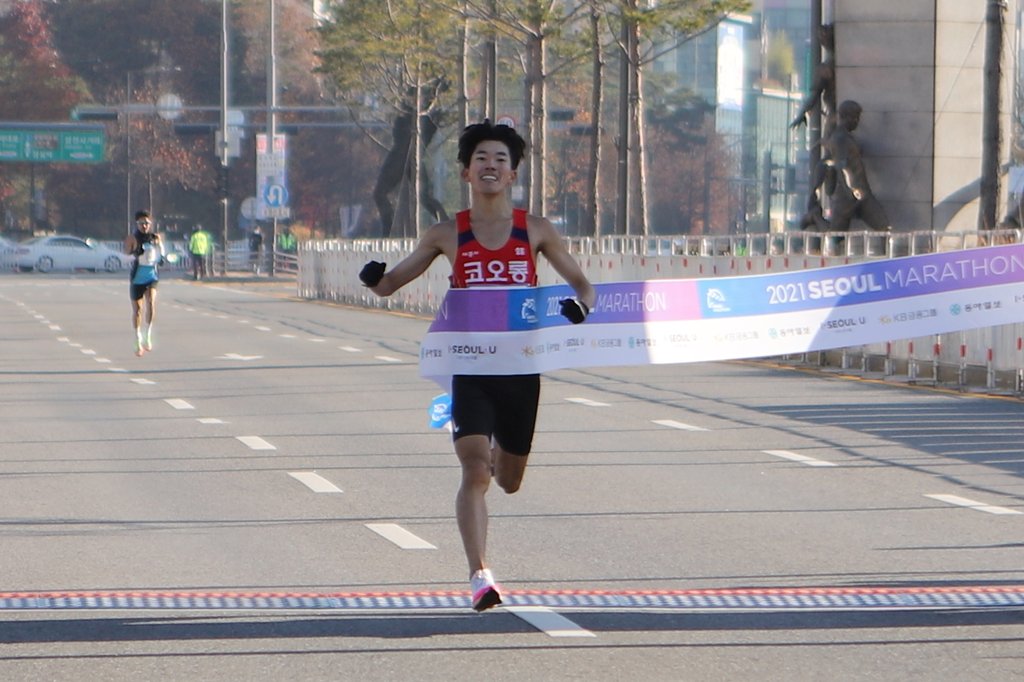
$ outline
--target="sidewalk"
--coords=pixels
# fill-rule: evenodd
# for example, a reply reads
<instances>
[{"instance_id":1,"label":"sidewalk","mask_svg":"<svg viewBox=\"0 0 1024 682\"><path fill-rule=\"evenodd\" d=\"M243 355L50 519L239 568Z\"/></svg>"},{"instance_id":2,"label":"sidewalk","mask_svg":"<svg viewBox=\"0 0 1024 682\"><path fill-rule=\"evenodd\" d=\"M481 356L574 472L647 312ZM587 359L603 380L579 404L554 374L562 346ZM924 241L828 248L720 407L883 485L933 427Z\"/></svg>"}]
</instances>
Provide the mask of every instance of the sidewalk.
<instances>
[{"instance_id":1,"label":"sidewalk","mask_svg":"<svg viewBox=\"0 0 1024 682\"><path fill-rule=\"evenodd\" d=\"M280 274L272 276L264 275L257 276L250 271L244 270L242 271L229 271L225 274L210 275L199 281L194 280L190 272L182 271L176 279L198 285L211 284L265 287L283 291L291 295L295 295L297 291L297 277L293 274Z\"/></svg>"}]
</instances>

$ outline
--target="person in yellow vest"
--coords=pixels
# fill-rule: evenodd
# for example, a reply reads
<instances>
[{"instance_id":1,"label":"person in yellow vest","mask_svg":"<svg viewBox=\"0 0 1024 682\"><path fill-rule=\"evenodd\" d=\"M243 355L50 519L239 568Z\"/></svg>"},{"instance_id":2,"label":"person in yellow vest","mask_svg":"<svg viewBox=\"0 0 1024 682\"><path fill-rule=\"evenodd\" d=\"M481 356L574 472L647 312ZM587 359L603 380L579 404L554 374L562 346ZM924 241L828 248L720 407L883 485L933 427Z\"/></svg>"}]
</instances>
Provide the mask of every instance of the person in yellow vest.
<instances>
[{"instance_id":1,"label":"person in yellow vest","mask_svg":"<svg viewBox=\"0 0 1024 682\"><path fill-rule=\"evenodd\" d=\"M207 258L209 254L211 242L209 233L207 233L199 223L194 228L189 240L189 249L191 257L191 261L194 280L198 281L207 276Z\"/></svg>"},{"instance_id":2,"label":"person in yellow vest","mask_svg":"<svg viewBox=\"0 0 1024 682\"><path fill-rule=\"evenodd\" d=\"M286 253L295 253L297 249L297 239L288 226L284 226L282 230L278 235L277 240L277 247L279 251Z\"/></svg>"}]
</instances>

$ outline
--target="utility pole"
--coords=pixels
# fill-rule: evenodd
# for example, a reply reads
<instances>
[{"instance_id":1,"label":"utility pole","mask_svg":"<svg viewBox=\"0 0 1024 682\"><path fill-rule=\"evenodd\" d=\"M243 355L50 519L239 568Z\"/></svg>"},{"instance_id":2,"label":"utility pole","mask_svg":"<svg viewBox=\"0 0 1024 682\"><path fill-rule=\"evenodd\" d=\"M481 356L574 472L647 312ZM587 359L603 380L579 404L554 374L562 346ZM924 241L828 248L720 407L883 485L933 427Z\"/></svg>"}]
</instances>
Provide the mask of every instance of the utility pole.
<instances>
[{"instance_id":1,"label":"utility pole","mask_svg":"<svg viewBox=\"0 0 1024 682\"><path fill-rule=\"evenodd\" d=\"M125 119L126 143L126 216L127 233L132 234L134 226L132 207L132 178L131 155L131 114L132 86L132 70L126 72L126 96Z\"/></svg>"},{"instance_id":2,"label":"utility pole","mask_svg":"<svg viewBox=\"0 0 1024 682\"><path fill-rule=\"evenodd\" d=\"M229 73L228 0L222 0L221 71L220 142L219 156L221 165L219 169L222 210L222 230L223 256L222 275L227 275L228 269L228 257L229 205L228 178L229 150L228 127Z\"/></svg>"},{"instance_id":3,"label":"utility pole","mask_svg":"<svg viewBox=\"0 0 1024 682\"><path fill-rule=\"evenodd\" d=\"M989 0L986 15L986 47L985 45L982 145L982 162L980 182L980 206L977 226L979 230L995 228L997 220L997 209L999 190L1000 118L1001 105L1000 90L1002 70L1002 50L1004 26L1004 14L1007 8L1005 0Z\"/></svg>"},{"instance_id":4,"label":"utility pole","mask_svg":"<svg viewBox=\"0 0 1024 682\"><path fill-rule=\"evenodd\" d=\"M267 114L266 118L267 126L267 141L268 149L272 154L276 147L276 115L275 111L277 104L276 63L276 23L275 0L269 0L269 38L267 62ZM278 219L275 215L272 219L272 225L269 251L271 255L268 272L272 278L275 273L275 252L277 243Z\"/></svg>"}]
</instances>

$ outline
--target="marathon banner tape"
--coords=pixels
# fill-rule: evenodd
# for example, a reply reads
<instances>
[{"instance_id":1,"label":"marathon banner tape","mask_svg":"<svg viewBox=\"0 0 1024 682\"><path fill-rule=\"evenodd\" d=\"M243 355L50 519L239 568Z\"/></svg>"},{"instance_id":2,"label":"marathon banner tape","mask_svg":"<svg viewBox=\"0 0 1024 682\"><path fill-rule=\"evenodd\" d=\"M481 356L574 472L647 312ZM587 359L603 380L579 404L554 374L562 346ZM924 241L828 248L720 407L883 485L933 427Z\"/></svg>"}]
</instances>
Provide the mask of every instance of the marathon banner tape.
<instances>
[{"instance_id":1,"label":"marathon banner tape","mask_svg":"<svg viewBox=\"0 0 1024 682\"><path fill-rule=\"evenodd\" d=\"M568 285L522 288L450 289L420 348L420 374L447 389L453 374L525 374L580 367L644 365L726 360L793 354L938 334L1024 321L1024 244L962 250L775 274L697 279L596 283L597 301L585 323L574 325L559 314L559 300L574 294Z\"/></svg>"}]
</instances>

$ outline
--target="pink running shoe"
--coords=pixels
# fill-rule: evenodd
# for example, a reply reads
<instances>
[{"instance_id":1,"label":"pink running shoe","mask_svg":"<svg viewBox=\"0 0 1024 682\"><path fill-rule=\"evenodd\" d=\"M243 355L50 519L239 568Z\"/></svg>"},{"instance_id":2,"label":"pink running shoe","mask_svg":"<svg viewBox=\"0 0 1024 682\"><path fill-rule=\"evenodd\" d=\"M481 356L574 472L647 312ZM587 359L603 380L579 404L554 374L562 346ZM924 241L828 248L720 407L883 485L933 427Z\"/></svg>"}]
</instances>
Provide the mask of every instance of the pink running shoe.
<instances>
[{"instance_id":1,"label":"pink running shoe","mask_svg":"<svg viewBox=\"0 0 1024 682\"><path fill-rule=\"evenodd\" d=\"M479 612L489 609L502 603L498 588L489 569L479 569L471 576L472 608Z\"/></svg>"}]
</instances>

